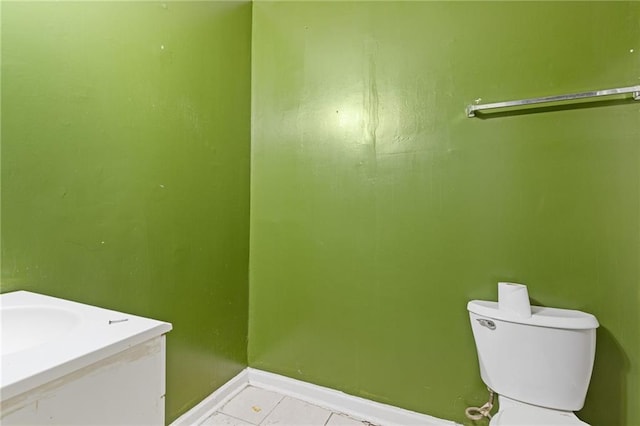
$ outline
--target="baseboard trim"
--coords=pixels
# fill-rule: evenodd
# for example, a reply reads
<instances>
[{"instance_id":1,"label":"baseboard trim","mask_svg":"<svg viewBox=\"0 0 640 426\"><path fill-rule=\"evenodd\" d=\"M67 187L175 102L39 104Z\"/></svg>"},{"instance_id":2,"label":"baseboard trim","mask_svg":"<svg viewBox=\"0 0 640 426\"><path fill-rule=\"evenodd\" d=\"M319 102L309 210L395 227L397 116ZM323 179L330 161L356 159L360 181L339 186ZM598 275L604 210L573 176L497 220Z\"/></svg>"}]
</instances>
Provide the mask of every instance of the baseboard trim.
<instances>
[{"instance_id":1,"label":"baseboard trim","mask_svg":"<svg viewBox=\"0 0 640 426\"><path fill-rule=\"evenodd\" d=\"M216 411L248 385L270 390L308 402L336 412L340 412L358 419L365 419L376 424L387 426L406 426L410 425L431 426L451 426L460 424L454 422L354 396L329 388L305 382L280 375L252 368L248 367L170 425L172 426L191 426L199 424Z\"/></svg>"},{"instance_id":2,"label":"baseboard trim","mask_svg":"<svg viewBox=\"0 0 640 426\"><path fill-rule=\"evenodd\" d=\"M249 374L246 368L215 391L195 406L171 423L171 426L191 426L198 425L236 395L249 384Z\"/></svg>"},{"instance_id":3,"label":"baseboard trim","mask_svg":"<svg viewBox=\"0 0 640 426\"><path fill-rule=\"evenodd\" d=\"M393 406L350 395L343 392L276 374L247 367L249 378L249 384L269 390L273 390L285 395L290 396L333 411L343 413L355 418L365 419L378 425L398 425L443 426L457 425L457 423Z\"/></svg>"}]
</instances>

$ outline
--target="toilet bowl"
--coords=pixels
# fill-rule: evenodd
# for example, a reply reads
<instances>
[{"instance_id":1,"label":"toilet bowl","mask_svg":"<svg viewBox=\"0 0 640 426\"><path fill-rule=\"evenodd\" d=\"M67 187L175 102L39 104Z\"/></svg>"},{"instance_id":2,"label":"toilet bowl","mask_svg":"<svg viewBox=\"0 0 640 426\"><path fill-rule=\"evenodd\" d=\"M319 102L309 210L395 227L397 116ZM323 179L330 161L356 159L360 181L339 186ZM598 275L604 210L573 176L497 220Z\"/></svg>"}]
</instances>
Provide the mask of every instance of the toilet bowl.
<instances>
[{"instance_id":1,"label":"toilet bowl","mask_svg":"<svg viewBox=\"0 0 640 426\"><path fill-rule=\"evenodd\" d=\"M477 353L481 376L485 384L498 395L500 406L499 411L492 418L490 425L495 426L587 425L573 413L583 407L592 371L595 356L596 328L600 325L593 315L579 311L535 306L530 307L531 315L527 317L500 308L498 302L473 300L467 304Z\"/></svg>"}]
</instances>

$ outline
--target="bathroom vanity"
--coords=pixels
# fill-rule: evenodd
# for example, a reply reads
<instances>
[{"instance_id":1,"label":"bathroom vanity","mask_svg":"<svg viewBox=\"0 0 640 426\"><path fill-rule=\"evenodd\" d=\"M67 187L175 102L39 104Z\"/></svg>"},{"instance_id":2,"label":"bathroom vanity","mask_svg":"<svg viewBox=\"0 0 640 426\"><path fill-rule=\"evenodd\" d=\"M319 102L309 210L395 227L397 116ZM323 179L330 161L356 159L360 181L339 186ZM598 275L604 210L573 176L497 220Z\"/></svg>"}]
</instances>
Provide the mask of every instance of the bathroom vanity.
<instances>
[{"instance_id":1,"label":"bathroom vanity","mask_svg":"<svg viewBox=\"0 0 640 426\"><path fill-rule=\"evenodd\" d=\"M26 425L164 425L165 372L165 334L172 329L171 324L24 291L19 291L0 295L1 317L0 422L3 426Z\"/></svg>"}]
</instances>

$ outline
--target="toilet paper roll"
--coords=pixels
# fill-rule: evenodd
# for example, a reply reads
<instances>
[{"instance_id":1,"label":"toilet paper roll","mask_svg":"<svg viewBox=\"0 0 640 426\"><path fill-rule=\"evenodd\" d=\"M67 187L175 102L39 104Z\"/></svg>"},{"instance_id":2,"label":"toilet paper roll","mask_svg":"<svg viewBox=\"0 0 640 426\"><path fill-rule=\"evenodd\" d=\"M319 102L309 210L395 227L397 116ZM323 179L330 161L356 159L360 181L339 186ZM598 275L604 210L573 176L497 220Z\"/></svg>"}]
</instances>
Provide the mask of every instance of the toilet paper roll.
<instances>
[{"instance_id":1,"label":"toilet paper roll","mask_svg":"<svg viewBox=\"0 0 640 426\"><path fill-rule=\"evenodd\" d=\"M522 318L527 318L531 317L531 310L527 287L526 285L514 283L502 282L498 282L498 307L500 311L516 315Z\"/></svg>"}]
</instances>

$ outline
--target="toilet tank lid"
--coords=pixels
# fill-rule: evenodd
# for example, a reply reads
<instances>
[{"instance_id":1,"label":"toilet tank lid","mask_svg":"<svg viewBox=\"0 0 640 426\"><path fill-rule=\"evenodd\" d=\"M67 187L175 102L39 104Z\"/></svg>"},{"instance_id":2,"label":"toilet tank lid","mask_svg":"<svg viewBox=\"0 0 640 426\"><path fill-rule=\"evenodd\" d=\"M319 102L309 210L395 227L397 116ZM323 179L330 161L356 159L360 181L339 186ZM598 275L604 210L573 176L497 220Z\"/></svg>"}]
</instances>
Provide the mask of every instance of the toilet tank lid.
<instances>
[{"instance_id":1,"label":"toilet tank lid","mask_svg":"<svg viewBox=\"0 0 640 426\"><path fill-rule=\"evenodd\" d=\"M595 316L581 311L537 306L531 306L532 315L528 318L523 318L508 312L500 311L498 307L498 302L475 300L468 302L467 311L480 315L494 319L535 326L569 329L593 329L598 328L599 324Z\"/></svg>"}]
</instances>

